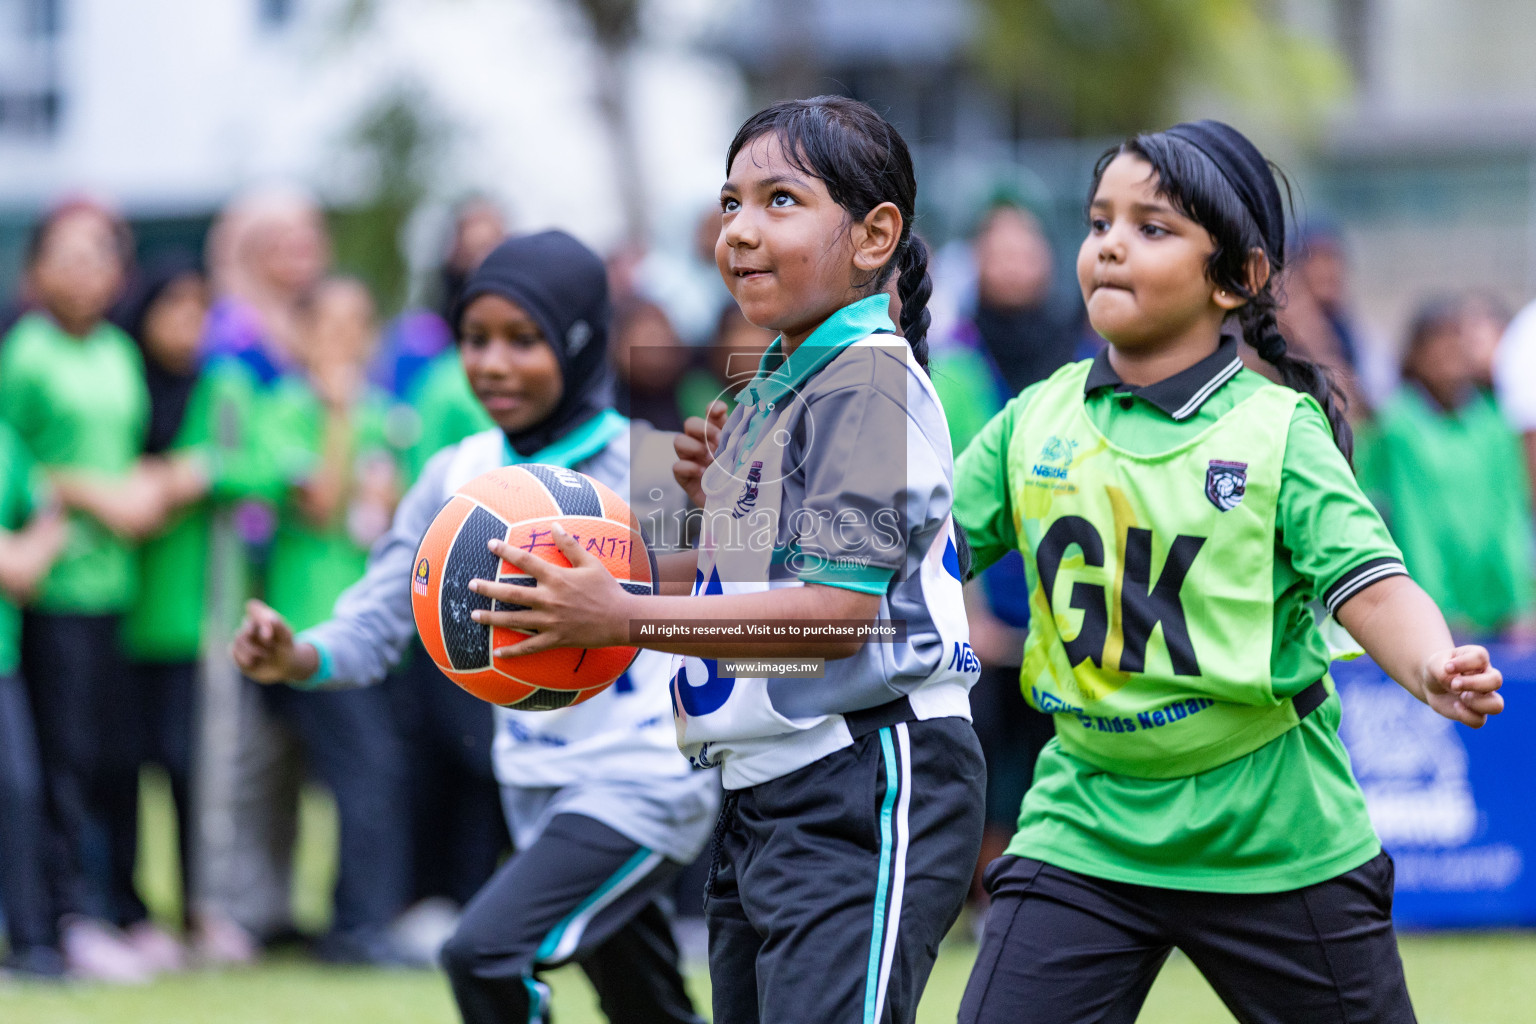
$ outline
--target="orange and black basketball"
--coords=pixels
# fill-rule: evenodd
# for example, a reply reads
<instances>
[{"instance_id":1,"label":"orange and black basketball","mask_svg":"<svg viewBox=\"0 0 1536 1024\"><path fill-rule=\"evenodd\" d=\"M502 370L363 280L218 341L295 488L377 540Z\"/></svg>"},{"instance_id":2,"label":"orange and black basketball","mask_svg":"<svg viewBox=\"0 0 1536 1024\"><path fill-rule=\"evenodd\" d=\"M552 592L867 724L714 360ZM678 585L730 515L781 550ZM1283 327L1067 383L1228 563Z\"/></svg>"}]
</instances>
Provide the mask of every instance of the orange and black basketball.
<instances>
[{"instance_id":1,"label":"orange and black basketball","mask_svg":"<svg viewBox=\"0 0 1536 1024\"><path fill-rule=\"evenodd\" d=\"M491 470L459 488L438 513L419 545L411 580L415 623L428 654L450 679L482 700L517 710L552 710L577 704L601 692L626 670L637 654L637 647L557 648L512 658L494 658L491 651L523 640L527 634L477 623L470 616L474 610L504 610L509 607L467 589L470 581L477 578L533 587L535 580L488 551L487 541L496 537L563 567L570 564L554 543L551 528L556 522L603 563L627 591L649 594L654 592L655 569L630 508L610 488L582 473L556 466L529 464Z\"/></svg>"}]
</instances>

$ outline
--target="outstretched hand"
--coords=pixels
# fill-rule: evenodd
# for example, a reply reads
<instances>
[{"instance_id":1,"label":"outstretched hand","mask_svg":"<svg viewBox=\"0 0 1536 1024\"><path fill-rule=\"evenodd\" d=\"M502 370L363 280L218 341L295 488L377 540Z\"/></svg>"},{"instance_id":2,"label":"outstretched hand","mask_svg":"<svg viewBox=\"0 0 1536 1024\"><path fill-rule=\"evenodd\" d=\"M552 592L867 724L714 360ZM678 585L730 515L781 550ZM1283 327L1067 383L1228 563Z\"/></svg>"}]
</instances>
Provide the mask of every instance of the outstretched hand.
<instances>
[{"instance_id":1,"label":"outstretched hand","mask_svg":"<svg viewBox=\"0 0 1536 1024\"><path fill-rule=\"evenodd\" d=\"M629 603L634 596L625 591L600 561L556 522L551 530L555 545L571 564L569 568L552 564L541 557L494 538L487 545L493 553L534 580L533 587L479 579L469 582L470 590L506 605L522 606L522 610L476 610L471 617L480 624L534 635L515 644L494 650L495 657L513 657L558 647L592 648L629 644Z\"/></svg>"},{"instance_id":2,"label":"outstretched hand","mask_svg":"<svg viewBox=\"0 0 1536 1024\"><path fill-rule=\"evenodd\" d=\"M703 508L705 503L702 487L702 478L705 470L712 462L718 449L720 435L730 411L724 401L715 400L707 411L707 418L691 417L685 421L683 432L674 439L674 447L679 460L673 467L674 477L696 507Z\"/></svg>"},{"instance_id":3,"label":"outstretched hand","mask_svg":"<svg viewBox=\"0 0 1536 1024\"><path fill-rule=\"evenodd\" d=\"M1433 709L1446 718L1461 722L1472 728L1480 728L1490 716L1503 711L1504 699L1498 692L1503 680L1501 672L1492 666L1487 648L1476 645L1467 645L1439 652L1427 659L1421 674L1425 702Z\"/></svg>"},{"instance_id":4,"label":"outstretched hand","mask_svg":"<svg viewBox=\"0 0 1536 1024\"><path fill-rule=\"evenodd\" d=\"M297 681L309 678L318 669L318 655L309 644L296 644L292 628L280 613L254 598L246 603L246 614L237 631L231 649L232 656L244 675L258 682L271 683Z\"/></svg>"}]
</instances>

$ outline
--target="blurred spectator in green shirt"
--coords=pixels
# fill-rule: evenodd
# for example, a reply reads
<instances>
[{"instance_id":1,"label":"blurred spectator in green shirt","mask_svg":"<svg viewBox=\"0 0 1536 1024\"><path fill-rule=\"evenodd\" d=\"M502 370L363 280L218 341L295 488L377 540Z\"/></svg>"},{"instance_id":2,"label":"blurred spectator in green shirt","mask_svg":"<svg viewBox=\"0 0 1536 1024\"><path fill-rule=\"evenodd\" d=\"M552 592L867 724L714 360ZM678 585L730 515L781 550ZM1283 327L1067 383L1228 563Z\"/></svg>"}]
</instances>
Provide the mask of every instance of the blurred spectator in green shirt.
<instances>
[{"instance_id":1,"label":"blurred spectator in green shirt","mask_svg":"<svg viewBox=\"0 0 1536 1024\"><path fill-rule=\"evenodd\" d=\"M26 293L34 308L17 322L0 345L0 418L11 425L28 455L47 474L69 514L69 540L28 606L22 628L22 668L36 725L47 814L50 884L63 921L62 948L74 971L103 980L134 983L148 977L148 966L105 919L121 916L116 898L84 869L87 844L103 824L110 836L131 833L136 817L125 809L137 792L136 763L117 723L133 713L134 693L125 685L119 638L121 617L133 604L137 590L136 540L159 528L165 510L159 480L139 471L139 455L148 420L148 400L141 357L130 339L105 317L122 290L130 247L123 221L99 204L78 200L59 205L40 221L28 250Z\"/></svg>"},{"instance_id":2,"label":"blurred spectator in green shirt","mask_svg":"<svg viewBox=\"0 0 1536 1024\"><path fill-rule=\"evenodd\" d=\"M1426 304L1412 322L1402 362L1402 382L1358 440L1357 463L1360 482L1379 507L1401 549L1409 571L1442 608L1452 629L1460 634L1485 637L1530 632L1533 561L1530 504L1519 440L1486 390L1479 386L1477 361L1464 333L1466 306L1462 300L1440 300Z\"/></svg>"},{"instance_id":3,"label":"blurred spectator in green shirt","mask_svg":"<svg viewBox=\"0 0 1536 1024\"><path fill-rule=\"evenodd\" d=\"M414 480L431 455L471 434L495 426L469 388L449 326L462 285L490 251L507 237L507 222L500 206L485 196L471 196L454 207L451 236L447 239L443 260L427 287L428 308L407 310L385 332L394 365L389 383L397 398L403 399L416 414L416 432L408 460L409 482Z\"/></svg>"},{"instance_id":4,"label":"blurred spectator in green shirt","mask_svg":"<svg viewBox=\"0 0 1536 1024\"><path fill-rule=\"evenodd\" d=\"M268 602L300 630L328 618L336 596L363 574L369 545L387 529L399 491L398 452L392 450L386 428L390 403L388 396L367 383L366 370L378 335L372 299L361 281L337 278L324 281L300 305L297 322L301 373L282 378L266 402L262 431L267 449L290 488L282 504L268 570Z\"/></svg>"},{"instance_id":5,"label":"blurred spectator in green shirt","mask_svg":"<svg viewBox=\"0 0 1536 1024\"><path fill-rule=\"evenodd\" d=\"M366 374L378 337L374 302L362 282L334 277L321 282L297 307L294 355L303 372L282 378L264 403L261 437L288 489L280 507L268 568L267 602L300 630L327 619L339 594L364 574L369 546L388 529L400 492L402 451L390 441L390 396L367 383ZM308 768L335 798L339 823L338 873L331 930L315 945L318 957L334 963L396 965L411 961L388 934L388 927L407 900L409 857L404 754L386 689L308 692L290 687L262 687L262 703L292 730L304 753Z\"/></svg>"},{"instance_id":6,"label":"blurred spectator in green shirt","mask_svg":"<svg viewBox=\"0 0 1536 1024\"><path fill-rule=\"evenodd\" d=\"M211 302L207 279L190 259L171 259L148 269L123 306L123 323L142 351L151 410L141 465L161 480L167 524L138 548L138 596L125 618L123 635L135 698L132 717L117 722L117 729L133 746L136 763L160 765L169 779L178 825L183 923L202 952L209 929L217 926L206 907L193 907L198 831L193 812L191 769L197 740L196 717L199 660L203 655L215 503L250 497L275 497L275 478L253 437L256 378L244 364L228 356L204 360L199 351ZM144 958L160 969L175 970L186 958L177 940L152 922L134 887L138 850L136 829L111 837L111 874L120 926ZM136 786L123 790L124 816L137 815Z\"/></svg>"}]
</instances>

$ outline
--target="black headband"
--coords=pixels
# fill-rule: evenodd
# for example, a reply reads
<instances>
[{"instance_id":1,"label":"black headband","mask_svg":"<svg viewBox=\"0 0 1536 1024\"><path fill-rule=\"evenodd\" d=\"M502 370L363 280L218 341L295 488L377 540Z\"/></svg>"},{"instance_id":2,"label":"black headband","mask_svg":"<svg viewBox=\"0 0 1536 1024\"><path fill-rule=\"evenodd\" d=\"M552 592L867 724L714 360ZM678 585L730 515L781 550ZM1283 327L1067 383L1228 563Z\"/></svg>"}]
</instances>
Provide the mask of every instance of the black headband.
<instances>
[{"instance_id":1,"label":"black headband","mask_svg":"<svg viewBox=\"0 0 1536 1024\"><path fill-rule=\"evenodd\" d=\"M1254 145L1241 133L1227 124L1214 120L1180 123L1166 130L1166 134L1188 143L1209 158L1236 192L1254 219L1272 261L1278 263L1283 262L1285 241L1284 214L1280 192L1268 163Z\"/></svg>"}]
</instances>

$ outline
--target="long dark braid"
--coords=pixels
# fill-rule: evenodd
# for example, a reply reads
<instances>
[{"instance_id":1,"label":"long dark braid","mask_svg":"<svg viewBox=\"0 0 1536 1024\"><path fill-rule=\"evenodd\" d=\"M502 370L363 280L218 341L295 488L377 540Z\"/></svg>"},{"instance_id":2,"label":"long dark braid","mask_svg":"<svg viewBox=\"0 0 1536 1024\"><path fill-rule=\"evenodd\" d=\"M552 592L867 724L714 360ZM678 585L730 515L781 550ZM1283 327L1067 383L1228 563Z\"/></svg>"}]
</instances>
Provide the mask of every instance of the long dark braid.
<instances>
[{"instance_id":1,"label":"long dark braid","mask_svg":"<svg viewBox=\"0 0 1536 1024\"><path fill-rule=\"evenodd\" d=\"M929 348L926 335L931 322L931 313L926 307L933 291L932 279L928 271L929 256L927 246L919 236L912 234L909 238L897 261L901 267L897 283L897 292L901 302L900 325L902 333L913 352L914 357L925 372L929 372Z\"/></svg>"},{"instance_id":2,"label":"long dark braid","mask_svg":"<svg viewBox=\"0 0 1536 1024\"><path fill-rule=\"evenodd\" d=\"M1347 418L1348 399L1332 373L1321 364L1289 354L1287 341L1277 320L1278 302L1271 287L1267 285L1237 311L1245 340L1254 347L1261 359L1275 367L1284 385L1310 395L1318 401L1330 424L1336 443L1347 459L1352 461L1354 442L1353 430Z\"/></svg>"}]
</instances>

